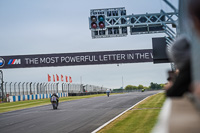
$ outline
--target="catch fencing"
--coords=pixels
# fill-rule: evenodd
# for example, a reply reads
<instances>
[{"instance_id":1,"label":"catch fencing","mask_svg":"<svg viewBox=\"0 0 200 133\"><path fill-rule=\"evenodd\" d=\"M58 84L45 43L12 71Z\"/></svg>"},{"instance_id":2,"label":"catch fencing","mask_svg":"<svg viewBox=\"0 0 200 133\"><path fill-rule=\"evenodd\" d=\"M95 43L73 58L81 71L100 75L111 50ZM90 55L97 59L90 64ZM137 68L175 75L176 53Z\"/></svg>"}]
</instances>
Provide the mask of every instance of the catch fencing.
<instances>
[{"instance_id":1,"label":"catch fencing","mask_svg":"<svg viewBox=\"0 0 200 133\"><path fill-rule=\"evenodd\" d=\"M69 96L84 95L98 93L105 93L108 88L92 85L75 84L59 83L50 83L28 82L4 82L3 85L3 89L4 94L0 94L1 96L3 95L5 99L3 100L6 101L14 101L29 100L38 99L49 98L51 94L56 93L61 96Z\"/></svg>"}]
</instances>

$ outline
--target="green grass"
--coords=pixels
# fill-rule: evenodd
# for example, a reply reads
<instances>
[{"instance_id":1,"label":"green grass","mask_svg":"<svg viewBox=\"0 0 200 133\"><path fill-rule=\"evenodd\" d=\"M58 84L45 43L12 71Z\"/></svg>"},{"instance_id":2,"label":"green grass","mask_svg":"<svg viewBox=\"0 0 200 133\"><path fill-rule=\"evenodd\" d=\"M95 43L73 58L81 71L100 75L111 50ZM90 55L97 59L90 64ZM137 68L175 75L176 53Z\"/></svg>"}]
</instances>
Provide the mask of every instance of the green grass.
<instances>
[{"instance_id":1,"label":"green grass","mask_svg":"<svg viewBox=\"0 0 200 133\"><path fill-rule=\"evenodd\" d=\"M127 112L116 120L108 125L98 132L99 133L150 133L152 129L157 121L157 118L161 109L162 106L165 100L165 97L163 93L159 93L159 94L154 95L145 100L136 106L131 110Z\"/></svg>"},{"instance_id":2,"label":"green grass","mask_svg":"<svg viewBox=\"0 0 200 133\"><path fill-rule=\"evenodd\" d=\"M34 107L39 106L51 104L50 101L49 97L48 99L31 100L23 101L14 102L6 103L1 103L0 106L0 113L11 111L22 109ZM74 100L81 99L96 97L101 96L106 96L106 94L97 94L95 95L78 96L74 96L64 97L59 98L60 103L61 102Z\"/></svg>"}]
</instances>

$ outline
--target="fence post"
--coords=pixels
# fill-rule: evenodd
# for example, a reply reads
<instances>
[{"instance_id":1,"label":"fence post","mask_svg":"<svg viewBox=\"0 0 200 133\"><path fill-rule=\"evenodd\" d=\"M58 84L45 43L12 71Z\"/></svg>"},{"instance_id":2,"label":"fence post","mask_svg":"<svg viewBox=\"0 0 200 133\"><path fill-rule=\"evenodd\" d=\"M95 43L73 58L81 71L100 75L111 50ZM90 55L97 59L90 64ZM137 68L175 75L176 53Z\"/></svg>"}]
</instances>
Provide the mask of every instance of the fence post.
<instances>
[{"instance_id":1,"label":"fence post","mask_svg":"<svg viewBox=\"0 0 200 133\"><path fill-rule=\"evenodd\" d=\"M10 84L10 95L12 95L11 92L11 87L12 81Z\"/></svg>"},{"instance_id":2,"label":"fence post","mask_svg":"<svg viewBox=\"0 0 200 133\"><path fill-rule=\"evenodd\" d=\"M37 84L36 87L37 85L36 91L37 89L37 94L39 94L39 83L37 83Z\"/></svg>"},{"instance_id":3,"label":"fence post","mask_svg":"<svg viewBox=\"0 0 200 133\"><path fill-rule=\"evenodd\" d=\"M57 83L55 83L55 93L58 93Z\"/></svg>"},{"instance_id":4,"label":"fence post","mask_svg":"<svg viewBox=\"0 0 200 133\"><path fill-rule=\"evenodd\" d=\"M34 83L33 84L33 90L35 91L33 91L35 95L36 93L35 86L36 82Z\"/></svg>"},{"instance_id":5,"label":"fence post","mask_svg":"<svg viewBox=\"0 0 200 133\"><path fill-rule=\"evenodd\" d=\"M7 94L7 90L6 85L8 82L5 82L5 94Z\"/></svg>"},{"instance_id":6,"label":"fence post","mask_svg":"<svg viewBox=\"0 0 200 133\"><path fill-rule=\"evenodd\" d=\"M23 95L25 95L24 88L25 81L24 83L23 81L22 87L23 91Z\"/></svg>"},{"instance_id":7,"label":"fence post","mask_svg":"<svg viewBox=\"0 0 200 133\"><path fill-rule=\"evenodd\" d=\"M18 82L15 82L14 85L14 93L16 97L16 83Z\"/></svg>"},{"instance_id":8,"label":"fence post","mask_svg":"<svg viewBox=\"0 0 200 133\"><path fill-rule=\"evenodd\" d=\"M68 85L68 89L67 94L69 97L70 86L70 82Z\"/></svg>"},{"instance_id":9,"label":"fence post","mask_svg":"<svg viewBox=\"0 0 200 133\"><path fill-rule=\"evenodd\" d=\"M39 84L40 90L39 88L40 91L40 95L42 92L42 83Z\"/></svg>"},{"instance_id":10,"label":"fence post","mask_svg":"<svg viewBox=\"0 0 200 133\"><path fill-rule=\"evenodd\" d=\"M21 82L19 82L18 84L19 96L20 94L20 86Z\"/></svg>"},{"instance_id":11,"label":"fence post","mask_svg":"<svg viewBox=\"0 0 200 133\"><path fill-rule=\"evenodd\" d=\"M63 94L64 87L64 83L62 83L62 92Z\"/></svg>"},{"instance_id":12,"label":"fence post","mask_svg":"<svg viewBox=\"0 0 200 133\"><path fill-rule=\"evenodd\" d=\"M53 88L54 91L52 92L56 93L56 83L54 83Z\"/></svg>"},{"instance_id":13,"label":"fence post","mask_svg":"<svg viewBox=\"0 0 200 133\"><path fill-rule=\"evenodd\" d=\"M43 83L44 87L44 90L47 95L47 84L49 83Z\"/></svg>"},{"instance_id":14,"label":"fence post","mask_svg":"<svg viewBox=\"0 0 200 133\"><path fill-rule=\"evenodd\" d=\"M32 87L31 89L32 82L30 82L30 95L32 95Z\"/></svg>"},{"instance_id":15,"label":"fence post","mask_svg":"<svg viewBox=\"0 0 200 133\"><path fill-rule=\"evenodd\" d=\"M28 86L29 82L26 83L26 88L27 94L28 96Z\"/></svg>"},{"instance_id":16,"label":"fence post","mask_svg":"<svg viewBox=\"0 0 200 133\"><path fill-rule=\"evenodd\" d=\"M53 88L53 83L51 83L51 93L54 93L52 92Z\"/></svg>"},{"instance_id":17,"label":"fence post","mask_svg":"<svg viewBox=\"0 0 200 133\"><path fill-rule=\"evenodd\" d=\"M48 83L48 93L51 93L51 83Z\"/></svg>"}]
</instances>

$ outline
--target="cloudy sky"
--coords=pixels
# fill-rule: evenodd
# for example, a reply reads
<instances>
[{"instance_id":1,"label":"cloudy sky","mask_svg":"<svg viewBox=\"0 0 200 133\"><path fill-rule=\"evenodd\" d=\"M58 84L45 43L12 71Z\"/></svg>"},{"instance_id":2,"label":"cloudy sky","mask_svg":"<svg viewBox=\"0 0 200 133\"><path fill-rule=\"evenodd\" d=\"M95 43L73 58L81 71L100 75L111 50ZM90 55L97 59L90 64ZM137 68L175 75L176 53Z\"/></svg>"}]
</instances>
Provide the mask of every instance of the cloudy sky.
<instances>
[{"instance_id":1,"label":"cloudy sky","mask_svg":"<svg viewBox=\"0 0 200 133\"><path fill-rule=\"evenodd\" d=\"M127 15L134 14L157 13L162 9L168 12L173 11L161 0L82 0L5 0L0 0L0 56L41 54L62 53L91 52L96 51L134 50L141 49L152 49L152 37L163 37L167 35L163 34L135 35L129 35L126 37L113 38L91 39L91 32L89 29L89 25L88 18L90 14L90 9L112 8L119 7L126 7ZM4 77L4 81L11 82L47 82L47 74L53 75L54 74L61 74L71 76L74 83L80 83L115 88L120 88L122 85L122 76L123 78L123 86L130 85L137 85L141 84L146 86L150 86L150 82L161 83L166 83L167 71L171 68L170 64L136 63L126 64L98 65L72 66L55 67L33 68L3 69ZM178 0L168 0L177 6Z\"/></svg>"}]
</instances>

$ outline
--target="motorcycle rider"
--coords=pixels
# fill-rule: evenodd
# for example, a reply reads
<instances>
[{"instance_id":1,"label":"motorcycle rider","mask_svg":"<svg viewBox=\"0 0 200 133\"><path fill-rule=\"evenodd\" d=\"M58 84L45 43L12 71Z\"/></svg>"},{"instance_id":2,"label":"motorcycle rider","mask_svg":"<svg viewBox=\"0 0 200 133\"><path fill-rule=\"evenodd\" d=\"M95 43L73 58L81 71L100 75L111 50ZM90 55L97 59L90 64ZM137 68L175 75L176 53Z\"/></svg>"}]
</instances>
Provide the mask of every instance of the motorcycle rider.
<instances>
[{"instance_id":1,"label":"motorcycle rider","mask_svg":"<svg viewBox=\"0 0 200 133\"><path fill-rule=\"evenodd\" d=\"M110 91L108 88L106 91L107 96L109 97Z\"/></svg>"},{"instance_id":2,"label":"motorcycle rider","mask_svg":"<svg viewBox=\"0 0 200 133\"><path fill-rule=\"evenodd\" d=\"M52 97L56 96L54 97L56 97L56 102L58 107L59 99L58 95L55 94L57 93L53 93L51 96L51 100L50 98L51 102L54 102L52 101Z\"/></svg>"}]
</instances>

